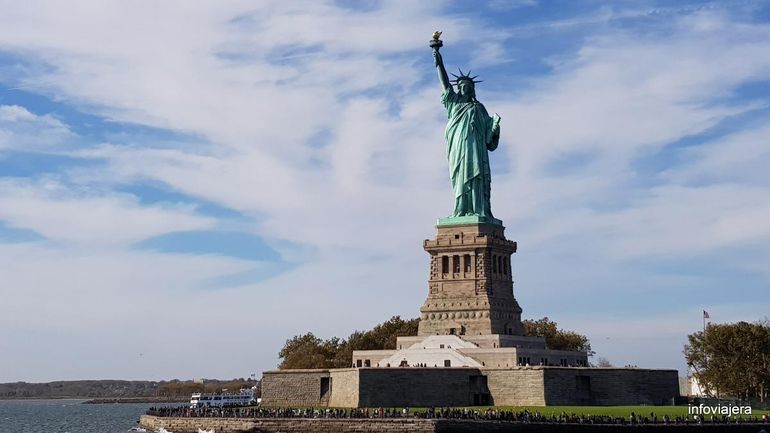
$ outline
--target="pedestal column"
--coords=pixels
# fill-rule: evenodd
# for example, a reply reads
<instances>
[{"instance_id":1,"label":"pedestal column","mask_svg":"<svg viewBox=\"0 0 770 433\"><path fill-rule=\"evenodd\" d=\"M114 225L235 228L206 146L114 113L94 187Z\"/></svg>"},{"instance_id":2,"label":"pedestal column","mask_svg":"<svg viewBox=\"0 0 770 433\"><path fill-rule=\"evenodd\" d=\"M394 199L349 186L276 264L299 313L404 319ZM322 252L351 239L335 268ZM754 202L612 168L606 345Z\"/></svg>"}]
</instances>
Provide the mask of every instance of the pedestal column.
<instances>
[{"instance_id":1,"label":"pedestal column","mask_svg":"<svg viewBox=\"0 0 770 433\"><path fill-rule=\"evenodd\" d=\"M429 294L422 307L418 335L487 335L492 334L523 335L521 320L521 309L513 294L511 256L516 252L517 244L505 238L503 225L494 223L447 224L442 220L436 228L436 239L424 241L424 248L430 255Z\"/></svg>"}]
</instances>

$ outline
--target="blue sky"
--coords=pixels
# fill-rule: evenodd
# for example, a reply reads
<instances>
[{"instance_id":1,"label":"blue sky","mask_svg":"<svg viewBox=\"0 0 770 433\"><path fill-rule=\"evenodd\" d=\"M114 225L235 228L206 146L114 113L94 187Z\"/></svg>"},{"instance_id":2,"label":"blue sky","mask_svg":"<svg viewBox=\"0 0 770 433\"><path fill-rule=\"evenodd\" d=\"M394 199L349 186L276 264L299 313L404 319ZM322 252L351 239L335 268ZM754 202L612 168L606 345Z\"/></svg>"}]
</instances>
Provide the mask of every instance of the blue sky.
<instances>
[{"instance_id":1,"label":"blue sky","mask_svg":"<svg viewBox=\"0 0 770 433\"><path fill-rule=\"evenodd\" d=\"M521 248L514 259L515 292L527 318L551 317L564 327L588 334L598 355L615 364L686 370L681 352L687 334L699 330L703 308L718 322L762 320L770 309L770 174L770 1L709 2L496 0L488 2L137 2L2 2L0 20L0 345L0 381L100 378L148 379L245 376L275 367L279 348L287 338L310 330L325 338L367 328L394 315L416 317L427 292L428 257L420 246L452 205L444 148L440 91L427 42L433 30L442 29L447 67L481 74L477 97L502 119L501 146L491 156L493 171L492 209Z\"/></svg>"}]
</instances>

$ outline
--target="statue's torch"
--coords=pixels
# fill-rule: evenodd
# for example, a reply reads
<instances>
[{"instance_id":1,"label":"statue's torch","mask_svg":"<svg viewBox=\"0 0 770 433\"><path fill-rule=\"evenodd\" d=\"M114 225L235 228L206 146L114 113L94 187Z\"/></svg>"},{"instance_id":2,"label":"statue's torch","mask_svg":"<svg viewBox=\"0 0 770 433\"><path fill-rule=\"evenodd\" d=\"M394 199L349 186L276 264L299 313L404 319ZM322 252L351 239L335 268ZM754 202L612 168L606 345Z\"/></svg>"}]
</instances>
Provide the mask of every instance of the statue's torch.
<instances>
[{"instance_id":1,"label":"statue's torch","mask_svg":"<svg viewBox=\"0 0 770 433\"><path fill-rule=\"evenodd\" d=\"M429 46L435 50L437 50L441 47L443 46L443 42L439 39L442 33L441 31L435 31L432 36L432 38L429 44Z\"/></svg>"}]
</instances>

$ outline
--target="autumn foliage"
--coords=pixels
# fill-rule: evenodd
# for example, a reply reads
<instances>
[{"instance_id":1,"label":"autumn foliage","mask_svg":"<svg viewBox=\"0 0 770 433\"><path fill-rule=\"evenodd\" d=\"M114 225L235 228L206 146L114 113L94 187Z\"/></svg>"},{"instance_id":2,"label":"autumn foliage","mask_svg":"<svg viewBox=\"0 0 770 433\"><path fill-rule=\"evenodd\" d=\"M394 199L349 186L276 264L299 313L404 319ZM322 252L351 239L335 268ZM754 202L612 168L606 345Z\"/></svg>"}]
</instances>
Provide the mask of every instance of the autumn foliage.
<instances>
[{"instance_id":1,"label":"autumn foliage","mask_svg":"<svg viewBox=\"0 0 770 433\"><path fill-rule=\"evenodd\" d=\"M279 354L280 360L279 369L326 368L337 368L350 367L353 350L374 350L395 349L397 336L412 336L417 334L418 319L404 320L397 315L367 331L355 331L346 340L335 337L325 340L318 338L311 332L288 339Z\"/></svg>"},{"instance_id":2,"label":"autumn foliage","mask_svg":"<svg viewBox=\"0 0 770 433\"><path fill-rule=\"evenodd\" d=\"M767 401L770 391L770 322L764 321L755 323L739 322L731 324L709 324L705 330L688 335L688 342L685 346L684 353L688 365L694 372L694 376L705 391L713 397L735 397L745 401L752 400Z\"/></svg>"},{"instance_id":3,"label":"autumn foliage","mask_svg":"<svg viewBox=\"0 0 770 433\"><path fill-rule=\"evenodd\" d=\"M590 357L594 354L591 348L590 342L587 336L579 334L575 332L561 329L558 328L558 324L547 317L537 320L523 320L525 335L544 337L548 348L554 350L579 351L587 352Z\"/></svg>"},{"instance_id":4,"label":"autumn foliage","mask_svg":"<svg viewBox=\"0 0 770 433\"><path fill-rule=\"evenodd\" d=\"M351 365L352 354L353 350L374 350L395 349L397 336L417 336L419 319L402 320L398 315L368 331L355 331L346 340L335 337L323 340L311 332L288 339L279 353L280 360L279 369L345 368ZM539 320L527 320L523 322L527 335L544 337L549 348L560 350L574 350L585 351L592 354L590 343L587 337L573 332L558 329L557 324L546 317Z\"/></svg>"}]
</instances>

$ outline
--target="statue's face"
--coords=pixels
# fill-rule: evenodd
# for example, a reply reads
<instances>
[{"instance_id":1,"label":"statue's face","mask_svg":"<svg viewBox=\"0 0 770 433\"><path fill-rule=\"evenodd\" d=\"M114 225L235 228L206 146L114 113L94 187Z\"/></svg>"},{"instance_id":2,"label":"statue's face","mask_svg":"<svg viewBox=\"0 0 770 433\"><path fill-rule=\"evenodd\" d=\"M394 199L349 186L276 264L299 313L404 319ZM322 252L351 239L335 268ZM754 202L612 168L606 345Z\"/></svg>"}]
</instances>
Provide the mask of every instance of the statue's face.
<instances>
[{"instance_id":1,"label":"statue's face","mask_svg":"<svg viewBox=\"0 0 770 433\"><path fill-rule=\"evenodd\" d=\"M475 96L475 90L474 83L468 80L460 80L457 85L459 94L470 98L471 97Z\"/></svg>"}]
</instances>

